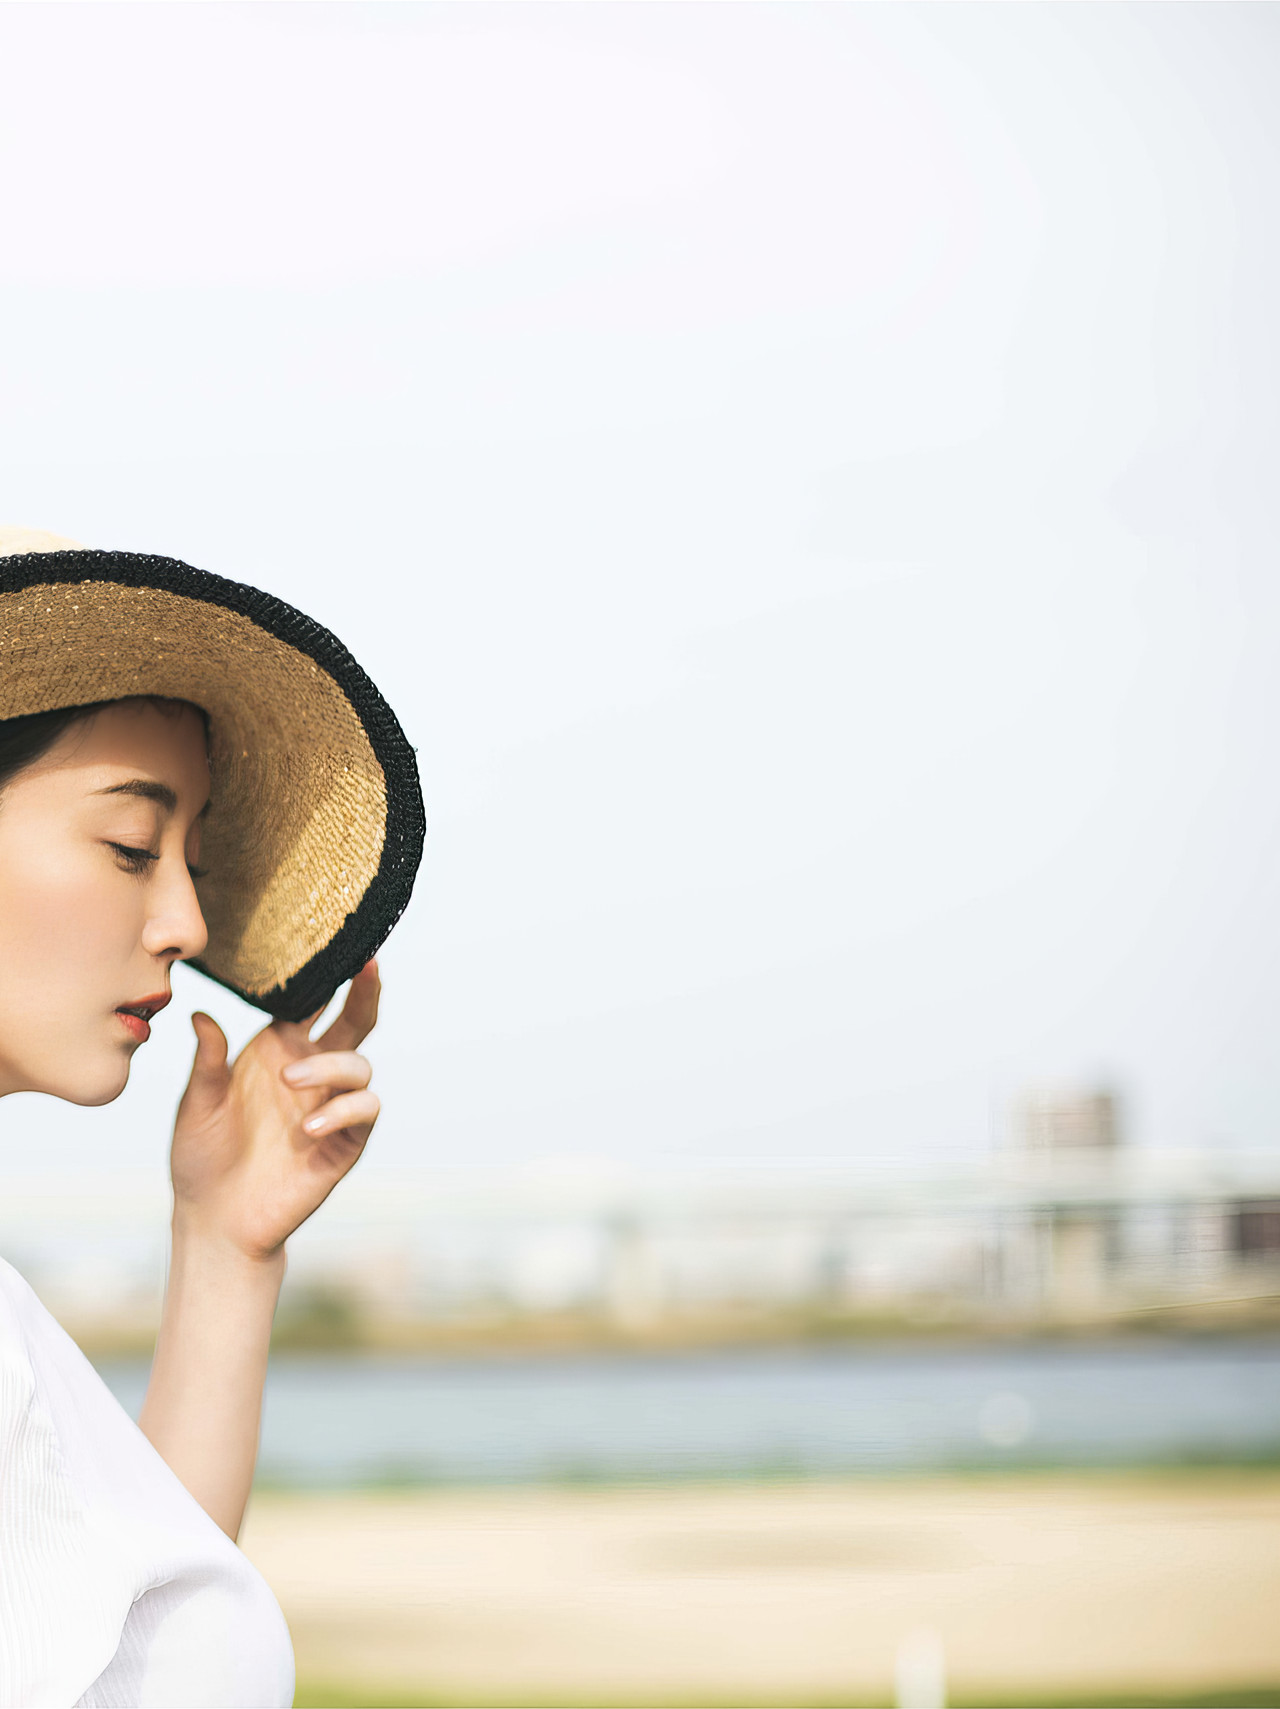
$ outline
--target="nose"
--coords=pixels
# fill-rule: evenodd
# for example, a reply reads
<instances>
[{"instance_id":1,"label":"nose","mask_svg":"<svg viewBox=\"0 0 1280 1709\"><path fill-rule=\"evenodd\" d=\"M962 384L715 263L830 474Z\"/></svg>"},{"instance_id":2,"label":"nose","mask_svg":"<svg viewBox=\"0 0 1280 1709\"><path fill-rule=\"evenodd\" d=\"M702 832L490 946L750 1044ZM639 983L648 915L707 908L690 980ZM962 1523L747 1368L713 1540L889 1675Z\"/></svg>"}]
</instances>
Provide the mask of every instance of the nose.
<instances>
[{"instance_id":1,"label":"nose","mask_svg":"<svg viewBox=\"0 0 1280 1709\"><path fill-rule=\"evenodd\" d=\"M200 955L208 944L208 933L192 879L184 858L162 859L149 888L151 904L142 934L143 948L159 959L184 960Z\"/></svg>"}]
</instances>

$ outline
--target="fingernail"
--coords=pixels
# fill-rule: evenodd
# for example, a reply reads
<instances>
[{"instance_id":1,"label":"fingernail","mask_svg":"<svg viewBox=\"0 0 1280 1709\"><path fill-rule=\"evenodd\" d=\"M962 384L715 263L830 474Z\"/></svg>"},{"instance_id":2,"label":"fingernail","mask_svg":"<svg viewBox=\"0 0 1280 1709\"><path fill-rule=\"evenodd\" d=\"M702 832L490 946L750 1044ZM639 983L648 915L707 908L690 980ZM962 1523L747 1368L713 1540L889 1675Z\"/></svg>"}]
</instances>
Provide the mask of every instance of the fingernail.
<instances>
[{"instance_id":1,"label":"fingernail","mask_svg":"<svg viewBox=\"0 0 1280 1709\"><path fill-rule=\"evenodd\" d=\"M294 1062L286 1066L282 1071L283 1078L291 1083L298 1084L305 1083L309 1076L307 1064L300 1062Z\"/></svg>"},{"instance_id":2,"label":"fingernail","mask_svg":"<svg viewBox=\"0 0 1280 1709\"><path fill-rule=\"evenodd\" d=\"M316 1132L322 1129L325 1125L325 1116L317 1114L306 1119L303 1124L304 1130L310 1132Z\"/></svg>"}]
</instances>

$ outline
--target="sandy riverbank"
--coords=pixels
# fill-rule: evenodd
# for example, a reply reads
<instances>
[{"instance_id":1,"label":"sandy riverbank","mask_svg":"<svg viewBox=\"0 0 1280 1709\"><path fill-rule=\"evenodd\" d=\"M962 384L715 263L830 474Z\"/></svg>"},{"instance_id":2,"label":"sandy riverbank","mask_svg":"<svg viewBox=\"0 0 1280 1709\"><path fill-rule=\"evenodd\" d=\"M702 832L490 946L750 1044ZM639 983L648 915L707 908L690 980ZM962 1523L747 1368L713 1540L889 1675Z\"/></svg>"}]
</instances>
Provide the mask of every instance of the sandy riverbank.
<instances>
[{"instance_id":1,"label":"sandy riverbank","mask_svg":"<svg viewBox=\"0 0 1280 1709\"><path fill-rule=\"evenodd\" d=\"M711 1486L692 1488L426 1492L257 1496L241 1541L279 1595L294 1634L300 1678L405 1701L544 1702L738 1701L757 1704L890 1698L895 1654L908 1634L926 1627L942 1638L952 1698L1177 1693L1280 1683L1280 1473L1211 1472Z\"/></svg>"}]
</instances>

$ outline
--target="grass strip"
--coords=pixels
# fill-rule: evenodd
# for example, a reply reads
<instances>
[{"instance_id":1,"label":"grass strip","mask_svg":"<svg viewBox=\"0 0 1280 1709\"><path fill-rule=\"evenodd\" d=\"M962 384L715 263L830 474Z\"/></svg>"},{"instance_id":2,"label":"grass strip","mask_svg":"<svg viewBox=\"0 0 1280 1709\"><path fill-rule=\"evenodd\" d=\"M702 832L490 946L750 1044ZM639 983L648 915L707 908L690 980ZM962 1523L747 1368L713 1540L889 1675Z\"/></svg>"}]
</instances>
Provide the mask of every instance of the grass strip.
<instances>
[{"instance_id":1,"label":"grass strip","mask_svg":"<svg viewBox=\"0 0 1280 1709\"><path fill-rule=\"evenodd\" d=\"M549 1693L545 1690L472 1694L444 1693L437 1688L412 1689L300 1680L294 1700L295 1709L894 1709L886 1697L845 1694L744 1696L715 1694L636 1695L608 1692L586 1696L573 1692ZM1069 1695L1035 1689L1011 1695L1007 1690L980 1695L962 1689L948 1696L949 1709L1280 1709L1280 1683L1202 1689L1190 1692L1120 1690Z\"/></svg>"}]
</instances>

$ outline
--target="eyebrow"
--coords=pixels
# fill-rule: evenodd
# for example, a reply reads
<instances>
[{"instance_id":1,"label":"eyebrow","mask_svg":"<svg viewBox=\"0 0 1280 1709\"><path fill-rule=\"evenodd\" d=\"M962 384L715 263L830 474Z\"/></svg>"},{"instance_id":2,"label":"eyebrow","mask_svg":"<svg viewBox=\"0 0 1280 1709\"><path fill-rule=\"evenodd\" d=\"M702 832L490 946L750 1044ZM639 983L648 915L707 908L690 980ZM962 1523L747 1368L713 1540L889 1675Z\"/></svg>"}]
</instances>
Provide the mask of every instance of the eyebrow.
<instances>
[{"instance_id":1,"label":"eyebrow","mask_svg":"<svg viewBox=\"0 0 1280 1709\"><path fill-rule=\"evenodd\" d=\"M134 778L93 792L102 795L128 795L152 801L170 815L177 811L178 797L171 787L161 782L139 778ZM207 814L211 803L207 801L198 816L202 818Z\"/></svg>"}]
</instances>

